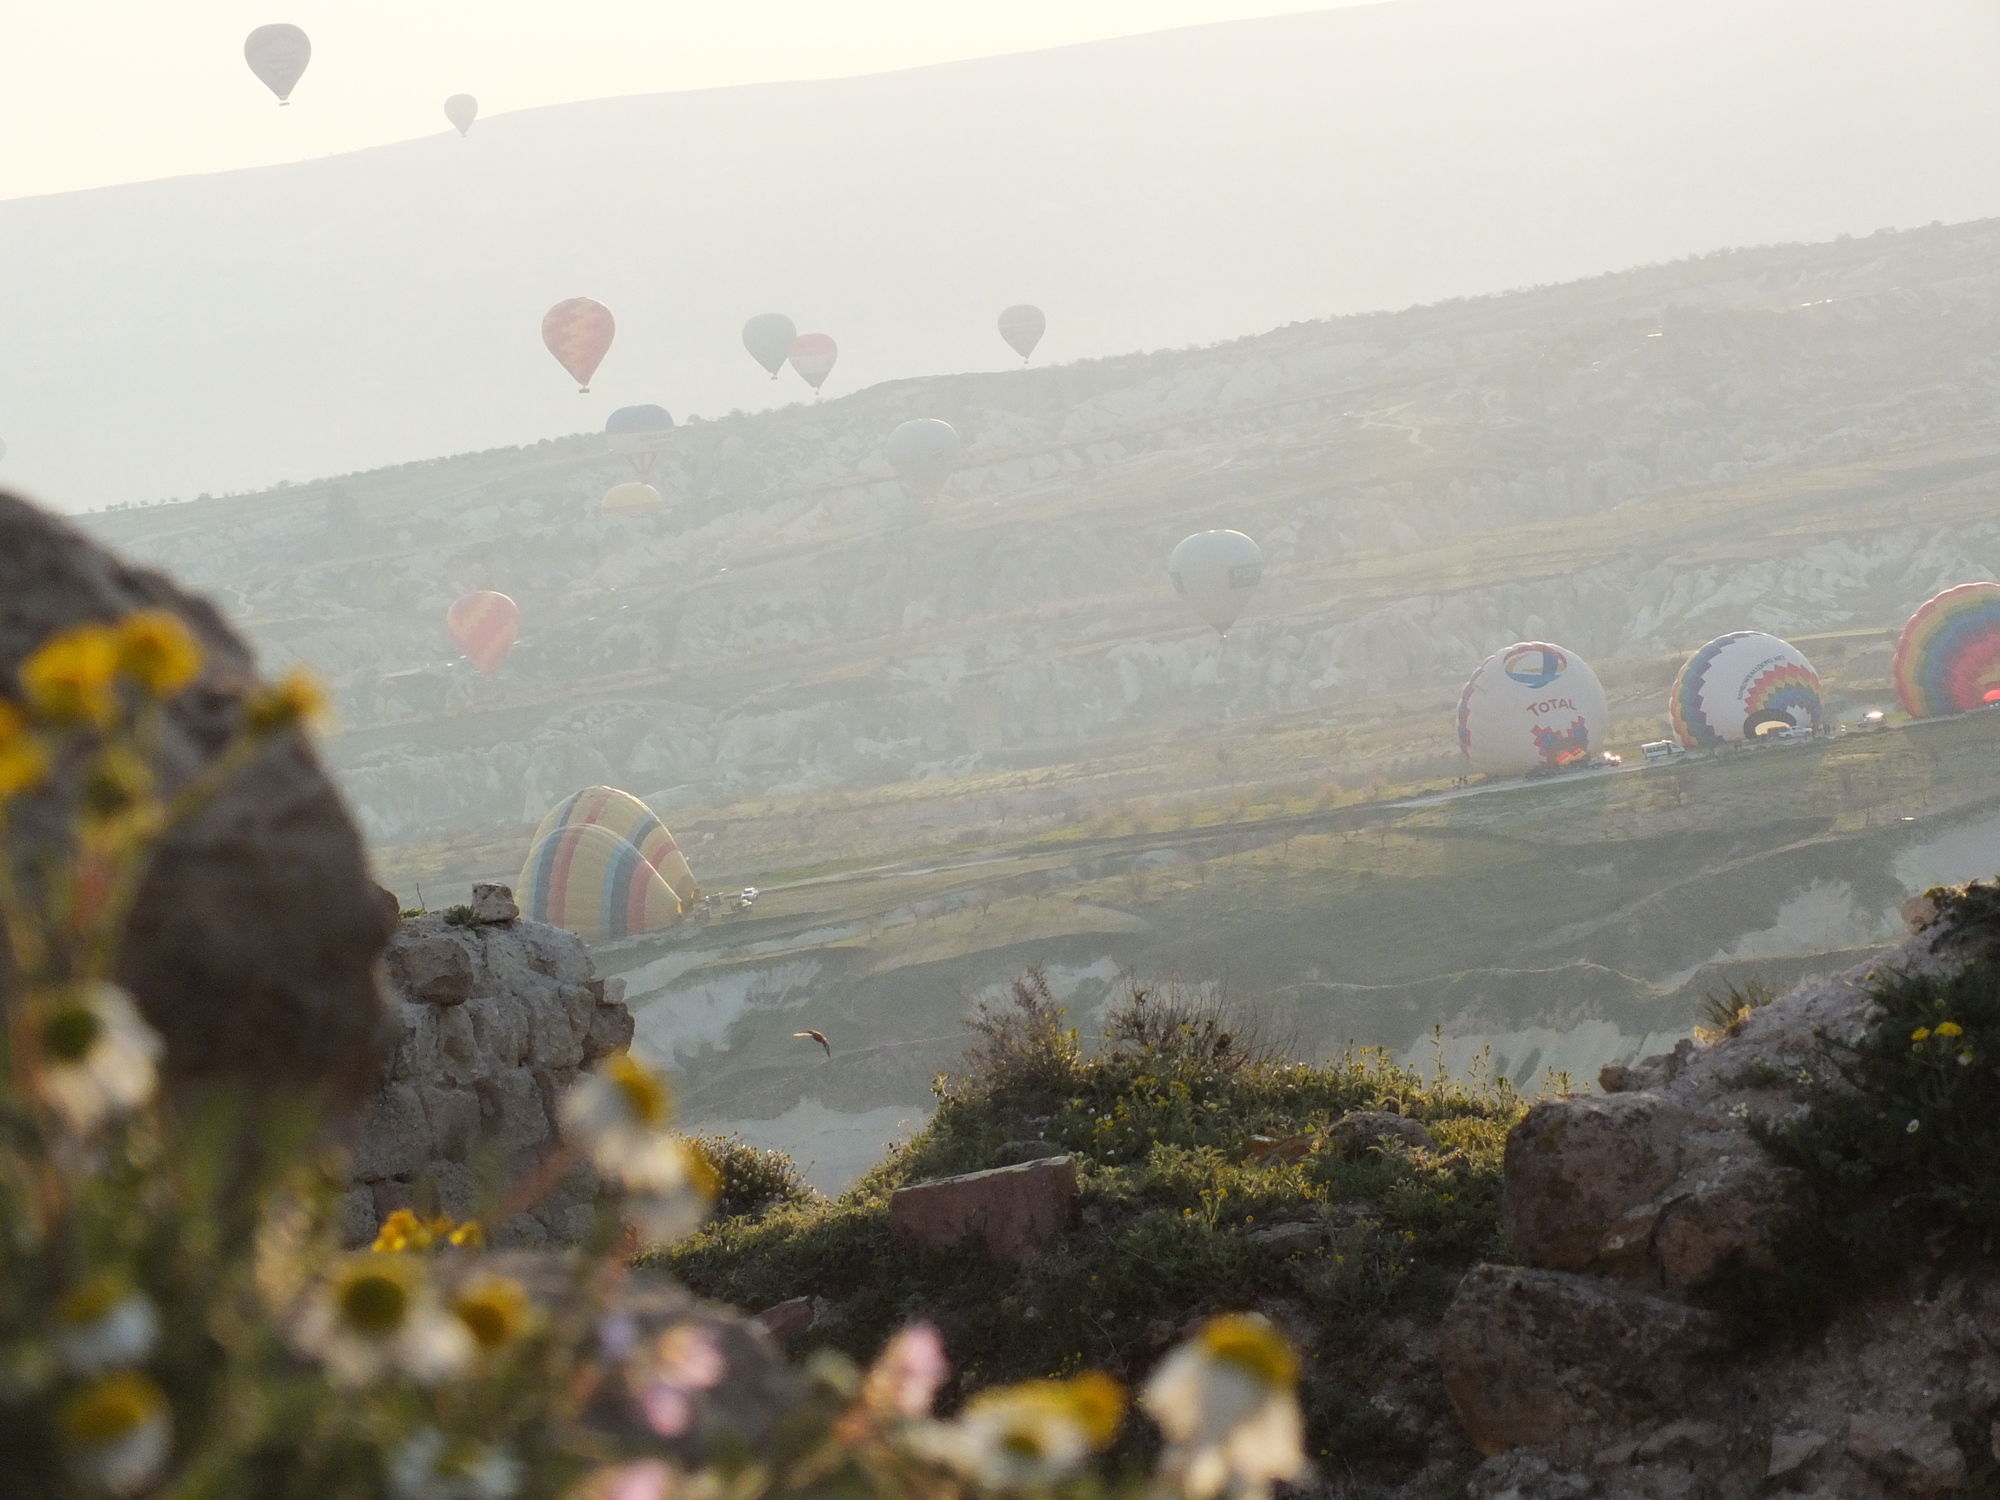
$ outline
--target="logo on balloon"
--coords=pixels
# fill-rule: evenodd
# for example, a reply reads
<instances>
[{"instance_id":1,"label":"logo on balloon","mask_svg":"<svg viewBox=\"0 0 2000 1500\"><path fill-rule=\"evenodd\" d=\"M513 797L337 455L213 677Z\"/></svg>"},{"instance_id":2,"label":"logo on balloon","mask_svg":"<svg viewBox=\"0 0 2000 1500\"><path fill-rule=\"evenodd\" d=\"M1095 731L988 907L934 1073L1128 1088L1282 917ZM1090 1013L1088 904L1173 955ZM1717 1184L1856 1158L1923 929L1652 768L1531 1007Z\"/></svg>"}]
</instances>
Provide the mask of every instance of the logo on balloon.
<instances>
[{"instance_id":1,"label":"logo on balloon","mask_svg":"<svg viewBox=\"0 0 2000 1500\"><path fill-rule=\"evenodd\" d=\"M1562 652L1549 647L1535 646L1516 650L1508 653L1503 663L1503 670L1509 678L1531 688L1545 687L1567 668L1567 660Z\"/></svg>"}]
</instances>

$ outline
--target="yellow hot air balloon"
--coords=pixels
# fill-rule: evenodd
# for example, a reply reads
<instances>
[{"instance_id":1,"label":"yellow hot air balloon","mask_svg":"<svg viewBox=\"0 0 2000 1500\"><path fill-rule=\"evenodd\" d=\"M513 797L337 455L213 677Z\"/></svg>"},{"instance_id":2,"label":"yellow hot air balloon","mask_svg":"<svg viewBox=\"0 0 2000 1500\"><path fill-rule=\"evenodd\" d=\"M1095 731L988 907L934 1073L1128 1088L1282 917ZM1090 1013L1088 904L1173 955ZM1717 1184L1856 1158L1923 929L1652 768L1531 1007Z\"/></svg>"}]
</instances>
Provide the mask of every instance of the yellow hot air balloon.
<instances>
[{"instance_id":1,"label":"yellow hot air balloon","mask_svg":"<svg viewBox=\"0 0 2000 1500\"><path fill-rule=\"evenodd\" d=\"M648 514L660 510L664 503L660 491L649 483L627 481L614 486L605 493L600 504L601 513L608 516Z\"/></svg>"},{"instance_id":2,"label":"yellow hot air balloon","mask_svg":"<svg viewBox=\"0 0 2000 1500\"><path fill-rule=\"evenodd\" d=\"M646 803L628 793L608 787L596 786L577 792L551 809L536 830L533 842L537 845L558 829L570 826L601 827L634 846L684 903L691 904L700 899L702 893L669 830Z\"/></svg>"},{"instance_id":3,"label":"yellow hot air balloon","mask_svg":"<svg viewBox=\"0 0 2000 1500\"><path fill-rule=\"evenodd\" d=\"M682 901L635 846L600 825L580 823L556 828L534 842L516 884L517 899L528 918L572 931L587 941L611 940L664 930L678 923L683 913Z\"/></svg>"}]
</instances>

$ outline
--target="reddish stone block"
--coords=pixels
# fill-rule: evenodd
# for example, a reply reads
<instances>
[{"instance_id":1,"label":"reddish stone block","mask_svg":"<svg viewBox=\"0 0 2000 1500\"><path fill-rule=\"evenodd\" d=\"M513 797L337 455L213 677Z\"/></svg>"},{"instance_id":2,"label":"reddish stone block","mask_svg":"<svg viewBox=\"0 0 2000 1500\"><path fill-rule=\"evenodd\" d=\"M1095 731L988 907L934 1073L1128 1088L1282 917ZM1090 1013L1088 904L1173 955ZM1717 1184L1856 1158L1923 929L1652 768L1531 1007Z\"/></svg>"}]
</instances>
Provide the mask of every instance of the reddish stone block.
<instances>
[{"instance_id":1,"label":"reddish stone block","mask_svg":"<svg viewBox=\"0 0 2000 1500\"><path fill-rule=\"evenodd\" d=\"M1069 1229L1078 1202L1074 1159L1061 1156L903 1187L890 1196L891 1230L909 1242L944 1251L977 1234L994 1258L1024 1263Z\"/></svg>"}]
</instances>

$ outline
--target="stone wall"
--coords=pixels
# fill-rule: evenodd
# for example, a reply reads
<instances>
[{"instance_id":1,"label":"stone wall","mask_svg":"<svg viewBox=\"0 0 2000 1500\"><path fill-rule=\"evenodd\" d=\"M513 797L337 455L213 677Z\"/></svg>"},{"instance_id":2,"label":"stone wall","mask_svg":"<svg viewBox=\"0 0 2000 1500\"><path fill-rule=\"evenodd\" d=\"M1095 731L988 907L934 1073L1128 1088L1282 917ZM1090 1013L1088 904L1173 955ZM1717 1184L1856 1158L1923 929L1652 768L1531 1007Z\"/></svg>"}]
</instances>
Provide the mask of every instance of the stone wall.
<instances>
[{"instance_id":1,"label":"stone wall","mask_svg":"<svg viewBox=\"0 0 2000 1500\"><path fill-rule=\"evenodd\" d=\"M392 1209L409 1205L465 1218L483 1210L480 1192L524 1181L548 1156L555 1144L557 1101L580 1072L629 1044L634 1028L620 981L599 979L582 940L567 931L523 919L505 886L478 886L471 907L402 920L388 950L385 978L401 1028L383 1083L361 1115L352 1143L350 1185L341 1204L342 1231L350 1242L365 1242ZM529 1245L576 1239L587 1226L596 1185L586 1170L570 1170L522 1214L487 1226L496 1242Z\"/></svg>"}]
</instances>

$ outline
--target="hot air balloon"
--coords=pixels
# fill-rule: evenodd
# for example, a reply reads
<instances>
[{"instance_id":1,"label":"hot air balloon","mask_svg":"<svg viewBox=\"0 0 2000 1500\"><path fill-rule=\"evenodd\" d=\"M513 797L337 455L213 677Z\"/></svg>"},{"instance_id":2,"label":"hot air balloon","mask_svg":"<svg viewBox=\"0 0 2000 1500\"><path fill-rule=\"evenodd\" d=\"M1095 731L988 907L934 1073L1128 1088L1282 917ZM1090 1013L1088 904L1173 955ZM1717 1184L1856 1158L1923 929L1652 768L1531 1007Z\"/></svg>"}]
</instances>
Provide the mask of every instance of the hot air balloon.
<instances>
[{"instance_id":1,"label":"hot air balloon","mask_svg":"<svg viewBox=\"0 0 2000 1500\"><path fill-rule=\"evenodd\" d=\"M642 480L649 478L655 460L674 424L670 413L663 407L653 404L619 407L608 416L604 428L614 450L626 456L636 476Z\"/></svg>"},{"instance_id":2,"label":"hot air balloon","mask_svg":"<svg viewBox=\"0 0 2000 1500\"><path fill-rule=\"evenodd\" d=\"M1593 670L1571 652L1546 642L1517 643L1485 659L1461 694L1457 718L1460 747L1475 769L1490 775L1517 775L1543 769L1557 769L1585 763L1610 722L1606 696Z\"/></svg>"},{"instance_id":3,"label":"hot air balloon","mask_svg":"<svg viewBox=\"0 0 2000 1500\"><path fill-rule=\"evenodd\" d=\"M581 393L588 393L589 383L609 348L615 332L615 321L609 309L593 299L580 297L563 300L550 309L542 321L542 337L547 348L578 383Z\"/></svg>"},{"instance_id":4,"label":"hot air balloon","mask_svg":"<svg viewBox=\"0 0 2000 1500\"><path fill-rule=\"evenodd\" d=\"M955 468L961 447L958 433L947 423L934 417L907 420L893 430L885 444L885 455L905 483L921 501L934 501Z\"/></svg>"},{"instance_id":5,"label":"hot air balloon","mask_svg":"<svg viewBox=\"0 0 2000 1500\"><path fill-rule=\"evenodd\" d=\"M817 393L835 364L838 353L837 346L831 337L817 333L798 335L792 344L789 355L791 366Z\"/></svg>"},{"instance_id":6,"label":"hot air balloon","mask_svg":"<svg viewBox=\"0 0 2000 1500\"><path fill-rule=\"evenodd\" d=\"M1825 718L1820 677L1807 659L1788 643L1762 632L1733 632L1714 639L1691 656L1678 673L1669 695L1670 720L1679 742L1689 748L1712 748L1791 728L1821 729Z\"/></svg>"},{"instance_id":7,"label":"hot air balloon","mask_svg":"<svg viewBox=\"0 0 2000 1500\"><path fill-rule=\"evenodd\" d=\"M1256 541L1234 530L1209 530L1189 536L1175 546L1166 565L1175 589L1214 630L1224 636L1241 612L1262 577L1262 556Z\"/></svg>"},{"instance_id":8,"label":"hot air balloon","mask_svg":"<svg viewBox=\"0 0 2000 1500\"><path fill-rule=\"evenodd\" d=\"M1981 582L1955 586L1926 601L1909 619L1899 637L1892 663L1892 679L1902 706L1914 717L1939 717L2000 703L2000 584Z\"/></svg>"},{"instance_id":9,"label":"hot air balloon","mask_svg":"<svg viewBox=\"0 0 2000 1500\"><path fill-rule=\"evenodd\" d=\"M1040 309L1032 305L1020 304L1005 308L999 316L998 326L1001 336L1022 358L1024 364L1028 362L1046 329L1046 317Z\"/></svg>"},{"instance_id":10,"label":"hot air balloon","mask_svg":"<svg viewBox=\"0 0 2000 1500\"><path fill-rule=\"evenodd\" d=\"M257 27L247 37L244 46L245 57L254 75L276 95L281 106L288 104L290 93L302 76L311 57L311 44L305 32L294 24L276 23Z\"/></svg>"},{"instance_id":11,"label":"hot air balloon","mask_svg":"<svg viewBox=\"0 0 2000 1500\"><path fill-rule=\"evenodd\" d=\"M499 667L518 637L519 609L515 601L505 594L489 590L479 590L464 595L450 606L446 619L448 631L465 656L484 674L490 675Z\"/></svg>"},{"instance_id":12,"label":"hot air balloon","mask_svg":"<svg viewBox=\"0 0 2000 1500\"><path fill-rule=\"evenodd\" d=\"M568 929L588 941L611 940L668 929L682 918L683 903L638 848L607 828L581 822L559 826L534 842L514 888L523 913L533 920Z\"/></svg>"},{"instance_id":13,"label":"hot air balloon","mask_svg":"<svg viewBox=\"0 0 2000 1500\"><path fill-rule=\"evenodd\" d=\"M665 505L661 493L649 483L630 481L612 486L604 495L600 503L600 513L609 516L648 514L659 511Z\"/></svg>"},{"instance_id":14,"label":"hot air balloon","mask_svg":"<svg viewBox=\"0 0 2000 1500\"><path fill-rule=\"evenodd\" d=\"M787 360L792 354L797 334L793 320L781 314L767 313L750 318L742 329L742 340L746 349L761 367L767 371L775 382Z\"/></svg>"},{"instance_id":15,"label":"hot air balloon","mask_svg":"<svg viewBox=\"0 0 2000 1500\"><path fill-rule=\"evenodd\" d=\"M592 786L569 796L548 812L537 829L533 841L536 845L559 827L585 825L601 827L636 847L682 901L691 904L700 899L701 891L668 829L645 803L629 793L605 786Z\"/></svg>"},{"instance_id":16,"label":"hot air balloon","mask_svg":"<svg viewBox=\"0 0 2000 1500\"><path fill-rule=\"evenodd\" d=\"M478 114L479 106L476 98L468 94L455 94L445 99L443 108L448 121L457 128L462 138L468 133Z\"/></svg>"}]
</instances>

